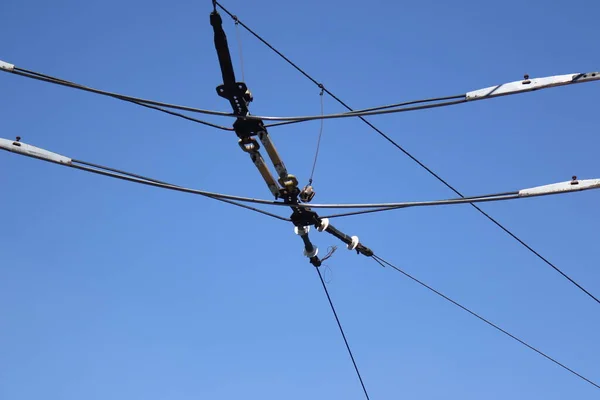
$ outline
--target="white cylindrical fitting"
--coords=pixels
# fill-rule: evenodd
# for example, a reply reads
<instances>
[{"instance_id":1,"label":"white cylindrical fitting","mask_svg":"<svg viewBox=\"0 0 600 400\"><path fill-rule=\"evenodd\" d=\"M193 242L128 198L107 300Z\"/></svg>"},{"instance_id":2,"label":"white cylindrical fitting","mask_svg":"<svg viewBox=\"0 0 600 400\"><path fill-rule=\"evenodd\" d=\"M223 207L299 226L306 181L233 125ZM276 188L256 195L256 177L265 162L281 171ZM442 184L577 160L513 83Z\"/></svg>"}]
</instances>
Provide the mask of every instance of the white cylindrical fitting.
<instances>
[{"instance_id":1,"label":"white cylindrical fitting","mask_svg":"<svg viewBox=\"0 0 600 400\"><path fill-rule=\"evenodd\" d=\"M0 60L0 69L2 69L8 71L13 71L15 66L14 65L4 61Z\"/></svg>"},{"instance_id":2,"label":"white cylindrical fitting","mask_svg":"<svg viewBox=\"0 0 600 400\"><path fill-rule=\"evenodd\" d=\"M357 236L353 236L351 237L352 241L351 243L347 245L347 248L350 250L355 250L359 243L359 239Z\"/></svg>"},{"instance_id":3,"label":"white cylindrical fitting","mask_svg":"<svg viewBox=\"0 0 600 400\"><path fill-rule=\"evenodd\" d=\"M326 230L329 225L329 220L328 218L325 218L321 219L321 222L318 228L317 228L319 232Z\"/></svg>"},{"instance_id":4,"label":"white cylindrical fitting","mask_svg":"<svg viewBox=\"0 0 600 400\"><path fill-rule=\"evenodd\" d=\"M303 235L307 234L310 230L310 226L304 226L298 227L297 225L294 229L295 234L299 235Z\"/></svg>"},{"instance_id":5,"label":"white cylindrical fitting","mask_svg":"<svg viewBox=\"0 0 600 400\"><path fill-rule=\"evenodd\" d=\"M308 250L304 249L303 253L307 258L311 258L317 256L318 254L318 248L316 247L314 247L312 252L308 252L306 251Z\"/></svg>"}]
</instances>

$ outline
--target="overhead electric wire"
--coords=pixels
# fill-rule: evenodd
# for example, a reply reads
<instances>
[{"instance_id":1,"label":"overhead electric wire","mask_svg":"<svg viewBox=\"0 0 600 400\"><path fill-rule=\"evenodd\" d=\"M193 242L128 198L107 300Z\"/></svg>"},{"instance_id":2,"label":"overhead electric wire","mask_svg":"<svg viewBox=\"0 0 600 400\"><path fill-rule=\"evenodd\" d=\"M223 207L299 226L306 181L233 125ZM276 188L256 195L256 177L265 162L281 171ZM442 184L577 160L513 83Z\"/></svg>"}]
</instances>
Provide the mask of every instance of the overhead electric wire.
<instances>
[{"instance_id":1,"label":"overhead electric wire","mask_svg":"<svg viewBox=\"0 0 600 400\"><path fill-rule=\"evenodd\" d=\"M389 109L384 109L369 111L356 111L345 113L338 113L321 115L301 116L256 116L246 117L249 119L259 119L265 121L294 121L301 122L315 120L333 119L359 117L379 115L390 114L412 111L422 110L466 103L469 101L465 98L459 100L449 101L431 104L419 105L409 107ZM415 101L419 102L420 100Z\"/></svg>"},{"instance_id":2,"label":"overhead electric wire","mask_svg":"<svg viewBox=\"0 0 600 400\"><path fill-rule=\"evenodd\" d=\"M433 102L437 101L456 100L465 98L465 94L461 94L459 95L449 96L433 98L416 100L408 101L387 105L375 107L361 109L352 111L353 114L364 112L380 110L385 109L402 107L417 104ZM288 121L269 124L266 124L265 127L269 128L299 123L303 122L308 120L291 120L293 121ZM327 90L323 87L322 92ZM332 93L326 92L331 96ZM320 83L319 86L322 86Z\"/></svg>"},{"instance_id":3,"label":"overhead electric wire","mask_svg":"<svg viewBox=\"0 0 600 400\"><path fill-rule=\"evenodd\" d=\"M123 95L116 93L101 90L88 87L75 83L21 68L15 67L11 73L21 76L50 83L85 91L118 99L122 101L129 102L144 107L162 112L171 115L214 128L227 131L233 131L233 128L223 126L191 117L183 114L162 108L163 107L178 109L182 109L182 107L177 107L164 103Z\"/></svg>"},{"instance_id":4,"label":"overhead electric wire","mask_svg":"<svg viewBox=\"0 0 600 400\"><path fill-rule=\"evenodd\" d=\"M127 176L165 185L174 186L178 185L172 185L166 182L143 176L112 168L92 163L87 162L80 160L72 159L73 162L84 165L108 171ZM249 210L287 222L292 221L288 218L285 218L275 214L253 207L234 201L222 198L211 196L207 196L207 197L226 203ZM91 172L86 169L85 171Z\"/></svg>"},{"instance_id":5,"label":"overhead electric wire","mask_svg":"<svg viewBox=\"0 0 600 400\"><path fill-rule=\"evenodd\" d=\"M135 183L176 191L198 195L221 201L247 209L261 213L283 221L289 222L292 220L263 210L238 203L243 202L261 204L289 206L284 203L280 203L273 201L236 196L186 188L136 174L80 160L74 159L69 159L71 163L66 163L52 160L39 155L15 152L18 154L59 165L81 170L92 173Z\"/></svg>"},{"instance_id":6,"label":"overhead electric wire","mask_svg":"<svg viewBox=\"0 0 600 400\"><path fill-rule=\"evenodd\" d=\"M597 303L600 304L600 300L559 268L526 243L507 228L476 205L472 204L471 206L500 228L538 258L553 269ZM319 82L283 54L250 28L238 19L240 25L261 42L273 51L304 76L316 85L321 88L329 95L341 105L352 113L355 110L326 88ZM459 196L463 198L466 197L454 187L391 138L365 118L362 116L358 116L361 120L381 136L425 170L449 189ZM218 2L215 4L229 15L234 15ZM458 102L463 102L459 99Z\"/></svg>"},{"instance_id":7,"label":"overhead electric wire","mask_svg":"<svg viewBox=\"0 0 600 400\"><path fill-rule=\"evenodd\" d=\"M364 393L367 400L369 400L369 396L358 367L351 349L338 316L330 296L325 282L324 281L321 273L319 267L315 267L332 311L339 329L352 362L356 373L359 380Z\"/></svg>"},{"instance_id":8,"label":"overhead electric wire","mask_svg":"<svg viewBox=\"0 0 600 400\"><path fill-rule=\"evenodd\" d=\"M157 107L162 107L203 114L217 116L235 118L240 118L240 116L232 113L198 108L156 101L93 88L69 81L32 71L15 66L12 70L0 69L17 75L59 85L114 98L166 112L168 111ZM352 111L347 113L338 113L323 115L295 116L261 116L249 115L242 117L245 119L254 120L296 122L302 122L314 120L346 118L374 115L386 114L420 110L464 103L467 102L466 94L444 97L439 99L452 98L460 98L460 100L448 101L441 103L437 103L403 108L387 109L391 106L373 107L369 109ZM197 120L195 121L218 129L230 131L234 129L204 121ZM435 101L435 99L425 99L421 100L415 100L397 104L416 104ZM170 112L170 114L186 118L182 114ZM324 91L331 95L327 89L323 88ZM191 119L190 116L185 119Z\"/></svg>"},{"instance_id":9,"label":"overhead electric wire","mask_svg":"<svg viewBox=\"0 0 600 400\"><path fill-rule=\"evenodd\" d=\"M396 266L376 255L371 256L377 263L383 267L389 266L398 272L449 302L470 314L490 326L507 336L537 353L550 361L599 389L600 389L600 385L582 375L553 358L497 325L454 300L437 290L423 282Z\"/></svg>"},{"instance_id":10,"label":"overhead electric wire","mask_svg":"<svg viewBox=\"0 0 600 400\"><path fill-rule=\"evenodd\" d=\"M452 199L437 201L433 204L422 204L428 202L417 202L413 205L408 205L411 203L405 203L405 205L387 206L379 208L374 208L366 210L355 211L322 216L322 218L334 218L358 215L381 212L394 210L416 206L439 205L460 204L464 204L472 202L481 202L505 200L509 200L521 198L518 191L514 191L510 192L505 192L481 196L477 196L465 197L457 199ZM452 201L449 204L448 201Z\"/></svg>"},{"instance_id":11,"label":"overhead electric wire","mask_svg":"<svg viewBox=\"0 0 600 400\"><path fill-rule=\"evenodd\" d=\"M185 192L202 195L209 198L259 213L283 221L290 222L290 219L253 207L234 201L228 199L221 196L212 196L178 186L169 184L161 181L148 178L137 179L140 175L125 173L127 172L118 172L124 176L120 176L109 172L105 172L82 166L72 165L72 167L78 169L111 177L124 180L143 184L147 181L145 184ZM107 167L96 166L108 171L118 171ZM93 165L92 163L84 163L89 165Z\"/></svg>"},{"instance_id":12,"label":"overhead electric wire","mask_svg":"<svg viewBox=\"0 0 600 400\"><path fill-rule=\"evenodd\" d=\"M145 180L126 175L122 175L77 165L69 165L73 168L105 176L141 184L177 191L194 194L227 202L231 202L230 198L235 196L231 196L191 189L170 184L163 183L155 180ZM290 218L286 218L260 210L264 214L268 215L281 220L289 222ZM258 201L248 201L250 199L238 198L238 201L255 202L261 204L266 204ZM248 206L236 203L234 204L248 208Z\"/></svg>"},{"instance_id":13,"label":"overhead electric wire","mask_svg":"<svg viewBox=\"0 0 600 400\"><path fill-rule=\"evenodd\" d=\"M119 94L91 88L78 84L20 68L8 63L0 61L0 70L31 78L116 98L138 104L140 103L198 113L240 119L267 121L286 121L285 123L268 125L273 126L313 120L362 117L367 116L397 113L435 108L494 98L498 96L521 93L552 87L591 81L600 79L600 73L578 74L571 74L541 78L544 82L537 85L528 86L521 89L512 89L497 93L497 89L506 85L510 86L513 82L462 94L428 99L415 100L391 105L378 106L360 110L354 110L344 104L347 109L353 111L322 115L296 116L269 116L247 115L241 116L237 114L166 103ZM207 125L220 129L227 130L232 129L206 122ZM325 88L324 89L327 93L339 102L341 101ZM411 104L414 106L398 108L402 104ZM439 102L431 104L414 105L414 104L429 103L435 101ZM240 21L240 25L247 27ZM570 77L568 82L565 77ZM584 79L578 79L581 75ZM483 90L487 93L479 93ZM318 84L320 88L323 84Z\"/></svg>"},{"instance_id":14,"label":"overhead electric wire","mask_svg":"<svg viewBox=\"0 0 600 400\"><path fill-rule=\"evenodd\" d=\"M323 204L308 204L283 202L217 193L181 187L131 173L78 160L21 142L0 138L0 149L68 167L82 169L93 173L97 173L116 178L167 189L196 194L209 197L251 203L287 207L291 205L297 208L327 208L331 209L366 208L375 208L381 211L401 208L446 205L509 200L521 198L544 196L596 189L600 189L600 179L582 180L575 180L513 191L469 197L442 200L384 203L355 203ZM102 169L110 173L76 165L77 163Z\"/></svg>"}]
</instances>

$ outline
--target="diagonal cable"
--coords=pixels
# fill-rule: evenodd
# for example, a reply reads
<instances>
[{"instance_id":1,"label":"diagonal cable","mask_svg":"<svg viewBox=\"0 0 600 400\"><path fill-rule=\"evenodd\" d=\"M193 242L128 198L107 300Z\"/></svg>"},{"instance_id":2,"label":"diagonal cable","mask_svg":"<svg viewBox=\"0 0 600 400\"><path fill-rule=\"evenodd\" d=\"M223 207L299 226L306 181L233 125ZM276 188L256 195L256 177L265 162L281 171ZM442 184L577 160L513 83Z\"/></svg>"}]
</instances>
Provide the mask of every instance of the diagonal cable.
<instances>
[{"instance_id":1,"label":"diagonal cable","mask_svg":"<svg viewBox=\"0 0 600 400\"><path fill-rule=\"evenodd\" d=\"M341 324L325 283L319 268L317 266L316 269L321 283L327 297L330 306L341 334L357 375L364 393L367 400L369 400L369 396L365 386L361 375L355 360L352 352Z\"/></svg>"},{"instance_id":2,"label":"diagonal cable","mask_svg":"<svg viewBox=\"0 0 600 400\"><path fill-rule=\"evenodd\" d=\"M372 257L377 263L383 267L388 266L439 296L472 315L473 316L504 334L535 352L583 380L600 389L600 385L582 375L553 358L512 334L490 321L445 295L396 266L376 255Z\"/></svg>"},{"instance_id":3,"label":"diagonal cable","mask_svg":"<svg viewBox=\"0 0 600 400\"><path fill-rule=\"evenodd\" d=\"M169 104L149 101L144 99L135 98L128 96L118 94L87 87L82 85L43 74L19 68L15 68L11 73L28 78L50 83L81 90L114 98L171 115L204 125L212 127L220 130L233 131L233 128L223 126L188 116L184 114L173 111L163 108L164 107L169 107Z\"/></svg>"},{"instance_id":4,"label":"diagonal cable","mask_svg":"<svg viewBox=\"0 0 600 400\"><path fill-rule=\"evenodd\" d=\"M170 184L166 182L151 178L101 165L75 159L71 159L74 163L83 165L79 169L89 172L100 170L108 171L110 173L116 173L105 175L107 176L119 179L119 176L125 176L135 179L130 182L138 183L141 181L146 181L162 185L161 187L174 187L183 188L179 186ZM289 218L279 216L270 212L235 201L223 198L212 196L205 196L219 201L252 211L277 219L285 221L289 221ZM95 169L94 171L84 167L91 167Z\"/></svg>"},{"instance_id":5,"label":"diagonal cable","mask_svg":"<svg viewBox=\"0 0 600 400\"><path fill-rule=\"evenodd\" d=\"M471 204L476 210L505 232L532 253L591 298L600 304L600 300L542 255L517 236L511 231L476 205ZM240 25L244 28L252 35L272 50L300 73L323 90L341 105L351 112L355 111L351 107L334 94L301 68L293 62L236 17ZM358 116L361 120L386 140L416 163L444 185L460 197L465 197L462 193L418 159L378 128L362 116ZM217 6L230 16L234 16L218 2L215 2Z\"/></svg>"}]
</instances>

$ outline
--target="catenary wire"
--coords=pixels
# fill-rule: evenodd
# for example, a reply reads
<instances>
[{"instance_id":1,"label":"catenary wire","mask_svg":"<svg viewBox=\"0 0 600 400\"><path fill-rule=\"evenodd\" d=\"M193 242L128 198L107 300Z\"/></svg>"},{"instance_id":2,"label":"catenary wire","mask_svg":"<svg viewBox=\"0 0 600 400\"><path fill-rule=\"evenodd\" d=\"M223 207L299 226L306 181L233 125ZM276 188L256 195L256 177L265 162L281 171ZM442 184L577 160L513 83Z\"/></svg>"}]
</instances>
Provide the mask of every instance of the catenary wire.
<instances>
[{"instance_id":1,"label":"catenary wire","mask_svg":"<svg viewBox=\"0 0 600 400\"><path fill-rule=\"evenodd\" d=\"M92 163L87 162L80 160L72 159L73 162L84 165L108 171L127 176L161 184L165 185L174 186L178 185L172 185L166 182L143 176L112 168ZM288 221L292 221L288 218L285 218L275 214L253 207L234 201L217 197L210 197L210 198L246 209L268 216L281 220Z\"/></svg>"},{"instance_id":2,"label":"catenary wire","mask_svg":"<svg viewBox=\"0 0 600 400\"><path fill-rule=\"evenodd\" d=\"M354 110L348 107L349 112L320 115L298 116L267 116L249 115L241 116L231 113L204 109L149 100L91 88L75 83L52 77L43 78L44 75L16 67L11 70L1 69L5 71L31 78L90 92L115 98L135 103L145 103L151 105L203 114L240 119L268 121L285 121L284 123L267 125L272 127L297 122L304 122L314 120L349 118L398 113L443 107L494 98L486 96L467 99L467 93L463 94L429 99L414 100L397 104L416 104L427 103L444 99L457 99L430 104L414 105L410 107L392 108L398 105L387 105L358 110ZM228 130L232 129L210 123L205 123L219 129ZM335 99L339 101L331 92L324 88L327 93ZM509 94L516 94L524 92L506 93Z\"/></svg>"},{"instance_id":3,"label":"catenary wire","mask_svg":"<svg viewBox=\"0 0 600 400\"><path fill-rule=\"evenodd\" d=\"M93 88L69 81L32 71L15 66L13 70L8 72L21 76L42 81L106 96L141 105L167 108L209 115L236 118L241 116L231 113L204 109L156 101ZM371 107L370 111L356 110L345 113L338 113L322 115L298 116L259 116L249 115L242 117L245 119L271 121L302 122L316 120L345 118L405 112L448 106L467 102L465 93L461 95L442 97L440 99L452 98L457 100L409 107L390 109L386 109L391 106ZM231 131L233 129L204 121L199 122L218 129ZM424 99L405 102L407 104L417 104L435 101L437 99ZM331 95L326 88L322 87L324 91Z\"/></svg>"},{"instance_id":4,"label":"catenary wire","mask_svg":"<svg viewBox=\"0 0 600 400\"><path fill-rule=\"evenodd\" d=\"M388 211L404 208L408 208L403 206L389 206L391 207L378 208L358 211L348 212L322 216L321 218L334 218L350 216L366 214ZM511 192L506 192L494 194L493 197L498 198L507 196L506 200L515 199L519 197L513 197L513 195L518 194L518 191ZM488 196L475 196L471 197L464 197L459 200L468 200L462 202L462 204L469 203L470 205L470 201L477 201L477 199L482 199Z\"/></svg>"},{"instance_id":5,"label":"catenary wire","mask_svg":"<svg viewBox=\"0 0 600 400\"><path fill-rule=\"evenodd\" d=\"M215 199L233 201L261 204L283 206L289 207L288 204L267 200L250 198L246 197L223 194L188 188L166 183L139 175L87 162L83 162L80 160L71 159L71 164L68 164L52 160L40 156L29 154L21 154L28 157L37 159L55 164L109 177L126 181L160 188L170 190L193 194ZM273 214L260 210L264 213L278 219L289 222L290 219ZM94 169L89 167L94 165ZM80 163L80 165L75 164Z\"/></svg>"},{"instance_id":6,"label":"catenary wire","mask_svg":"<svg viewBox=\"0 0 600 400\"><path fill-rule=\"evenodd\" d=\"M417 104L439 101L454 100L463 99L466 95L462 94L460 95L449 96L443 97L434 98L415 100L402 102L388 105L368 108L352 111L354 112L373 111L382 109L395 108L407 106ZM269 128L299 123L306 120L296 120L292 121L279 122L270 124L266 124L265 127ZM321 90L326 91L324 87ZM327 92L330 96L331 96L331 93Z\"/></svg>"},{"instance_id":7,"label":"catenary wire","mask_svg":"<svg viewBox=\"0 0 600 400\"><path fill-rule=\"evenodd\" d=\"M189 193L215 198L258 204L287 207L332 209L365 208L372 208L384 210L389 210L400 208L446 205L511 200L522 198L538 197L569 193L573 191L545 191L537 193L529 193L522 195L517 191L441 200L388 203L364 203L314 204L292 203L238 196L182 187L143 177L139 175L110 168L97 166L106 171L95 170L87 166L96 166L98 165L71 159L71 163L60 162L36 153L25 153L9 150L17 154L68 167L85 170L86 171L132 182L153 186L165 189ZM593 185L575 191L582 191L596 189ZM83 165L76 165L79 161Z\"/></svg>"},{"instance_id":8,"label":"catenary wire","mask_svg":"<svg viewBox=\"0 0 600 400\"><path fill-rule=\"evenodd\" d=\"M319 268L315 267L316 270L332 311L341 334L355 370L359 380L364 393L367 400L369 400L369 396L356 362L353 354L336 311L321 273Z\"/></svg>"},{"instance_id":9,"label":"catenary wire","mask_svg":"<svg viewBox=\"0 0 600 400\"><path fill-rule=\"evenodd\" d=\"M600 304L600 300L581 285L565 273L553 263L539 253L494 218L485 212L475 204L471 204L471 206L523 246L547 265L553 269L597 303ZM386 140L425 170L449 189L459 196L465 198L462 193L418 159L372 123L362 116L357 117ZM341 105L351 112L355 111L350 106L326 88L319 82L283 54L245 24L238 19L240 25L246 29L249 33L272 50L295 69L312 82L319 87L323 87L325 92ZM217 1L216 5L229 15L233 15Z\"/></svg>"},{"instance_id":10,"label":"catenary wire","mask_svg":"<svg viewBox=\"0 0 600 400\"><path fill-rule=\"evenodd\" d=\"M233 128L223 126L191 117L186 115L162 108L163 107L183 110L186 107L174 107L166 103L156 102L149 100L123 95L116 93L95 89L71 82L43 74L15 67L13 74L32 79L38 80L63 86L85 91L118 99L123 101L128 102L175 116L194 122L222 130L229 131L233 131Z\"/></svg>"},{"instance_id":11,"label":"catenary wire","mask_svg":"<svg viewBox=\"0 0 600 400\"><path fill-rule=\"evenodd\" d=\"M115 98L140 105L144 104L158 107L162 107L203 114L223 117L240 118L240 116L232 113L198 108L156 101L117 93L93 88L69 81L43 74L21 68L15 67L11 72L13 74L50 83L85 91L101 95ZM417 106L392 109L385 109L389 106L382 106L383 110L373 106L371 111L356 110L351 112L320 115L298 116L261 116L249 115L242 117L243 119L254 120L273 121L302 122L314 120L347 118L356 117L367 115L375 115L396 113L448 106L467 102L465 93L464 95L450 96L452 98L461 98L460 100L448 101L440 103L428 104ZM203 121L201 123L223 130L231 130L233 129ZM406 103L413 104L433 101L431 100L414 100Z\"/></svg>"},{"instance_id":12,"label":"catenary wire","mask_svg":"<svg viewBox=\"0 0 600 400\"><path fill-rule=\"evenodd\" d=\"M485 318L447 296L411 275L400 268L396 266L376 255L372 257L382 267L388 266L415 282L449 302L465 311L485 323L509 337L537 353L557 365L583 380L600 389L600 385L589 379L548 355L540 350L536 348Z\"/></svg>"}]
</instances>

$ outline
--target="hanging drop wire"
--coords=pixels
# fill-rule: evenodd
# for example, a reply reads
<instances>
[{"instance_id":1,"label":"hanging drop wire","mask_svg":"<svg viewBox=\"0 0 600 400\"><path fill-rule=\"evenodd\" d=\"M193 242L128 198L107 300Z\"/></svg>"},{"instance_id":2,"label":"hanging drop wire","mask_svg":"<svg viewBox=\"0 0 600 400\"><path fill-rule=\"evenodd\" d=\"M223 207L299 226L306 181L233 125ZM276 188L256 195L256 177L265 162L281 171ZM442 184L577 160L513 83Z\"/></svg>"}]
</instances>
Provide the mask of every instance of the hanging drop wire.
<instances>
[{"instance_id":1,"label":"hanging drop wire","mask_svg":"<svg viewBox=\"0 0 600 400\"><path fill-rule=\"evenodd\" d=\"M240 30L239 27L239 22L238 18L235 16L233 17L235 25L236 37L238 45L239 54L241 71L242 77L242 81L245 82L245 74L244 67L243 50L241 36Z\"/></svg>"},{"instance_id":2,"label":"hanging drop wire","mask_svg":"<svg viewBox=\"0 0 600 400\"><path fill-rule=\"evenodd\" d=\"M319 268L317 266L316 270L325 293L329 304L345 344L345 346L350 357L355 371L361 386L366 399L370 400L369 396L358 367L342 326L334 306L323 277Z\"/></svg>"},{"instance_id":3,"label":"hanging drop wire","mask_svg":"<svg viewBox=\"0 0 600 400\"><path fill-rule=\"evenodd\" d=\"M309 180L308 185L312 185L316 165L318 158L321 140L323 131L324 121L322 118L320 121L320 126L315 155ZM320 102L321 116L325 115L324 114L324 96L323 98L324 91L324 87L322 84L318 84L321 90L320 93Z\"/></svg>"}]
</instances>

